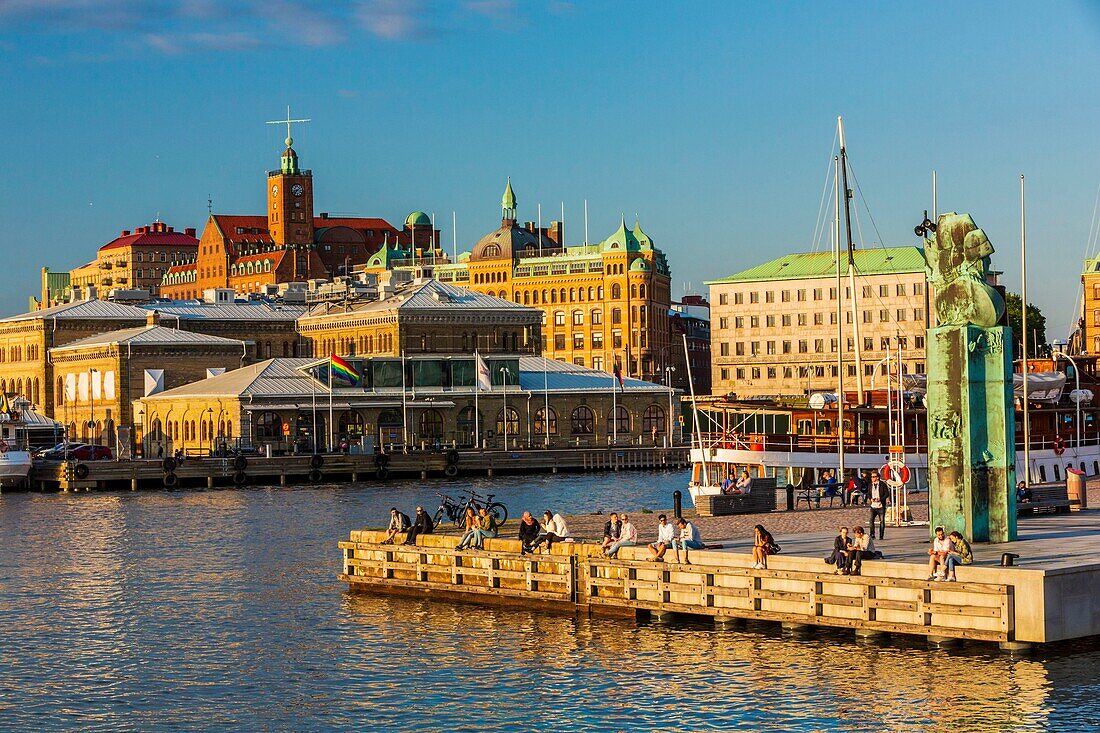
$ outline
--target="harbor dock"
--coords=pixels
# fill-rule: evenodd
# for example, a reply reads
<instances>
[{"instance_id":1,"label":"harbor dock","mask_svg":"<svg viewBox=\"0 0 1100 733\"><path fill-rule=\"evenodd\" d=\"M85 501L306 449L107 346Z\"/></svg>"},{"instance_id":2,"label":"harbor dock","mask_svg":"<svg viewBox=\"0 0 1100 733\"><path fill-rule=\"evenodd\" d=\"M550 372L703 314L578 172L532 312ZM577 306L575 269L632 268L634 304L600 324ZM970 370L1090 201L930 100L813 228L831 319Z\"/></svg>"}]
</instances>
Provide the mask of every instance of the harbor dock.
<instances>
[{"instance_id":1,"label":"harbor dock","mask_svg":"<svg viewBox=\"0 0 1100 733\"><path fill-rule=\"evenodd\" d=\"M190 457L179 463L174 459L36 462L30 474L30 486L37 490L90 490L236 486L255 484L285 485L345 481L384 481L391 477L450 478L522 473L667 469L687 467L689 459L687 447L621 447L588 448L493 450L456 450L393 452L370 454L309 454L274 456Z\"/></svg>"},{"instance_id":2,"label":"harbor dock","mask_svg":"<svg viewBox=\"0 0 1100 733\"><path fill-rule=\"evenodd\" d=\"M821 559L831 546L831 533L778 538L785 551L770 558L767 570L753 569L747 543L720 550L691 551L686 562L652 562L644 546L621 549L619 559L603 558L598 544L589 542L557 543L549 554L521 555L518 539L488 539L485 551L455 551L455 535L421 535L416 546L382 545L383 532L352 531L347 541L339 542L343 567L339 577L353 593L384 593L484 604L537 606L562 612L666 620L678 615L710 618L719 626L747 621L773 622L812 632L813 627L843 627L863 636L898 634L924 637L939 644L961 639L996 643L1008 651L1100 634L1100 619L1100 512L1081 512L1070 517L1021 519L1021 535L1034 537L1002 545L976 546L980 562L957 570L959 583L926 580L927 527L892 528L889 561L865 561L862 576L838 576ZM1003 552L1018 556L1018 565L1003 567L997 564Z\"/></svg>"}]
</instances>

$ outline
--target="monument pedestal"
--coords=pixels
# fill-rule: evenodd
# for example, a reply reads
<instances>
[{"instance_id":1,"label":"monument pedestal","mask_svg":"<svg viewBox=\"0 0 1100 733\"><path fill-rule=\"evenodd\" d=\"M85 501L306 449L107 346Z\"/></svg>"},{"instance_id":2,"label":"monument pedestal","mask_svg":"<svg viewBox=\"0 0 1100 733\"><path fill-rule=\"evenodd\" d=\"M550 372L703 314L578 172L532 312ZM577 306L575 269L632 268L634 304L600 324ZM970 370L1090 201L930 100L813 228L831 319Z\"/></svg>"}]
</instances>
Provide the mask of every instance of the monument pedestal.
<instances>
[{"instance_id":1,"label":"monument pedestal","mask_svg":"<svg viewBox=\"0 0 1100 733\"><path fill-rule=\"evenodd\" d=\"M950 325L929 330L927 404L928 415L930 527L943 526L947 532L958 531L973 542L1009 542L1017 538L1015 491L1015 424L1012 375L1011 330L1002 326L988 327Z\"/></svg>"}]
</instances>

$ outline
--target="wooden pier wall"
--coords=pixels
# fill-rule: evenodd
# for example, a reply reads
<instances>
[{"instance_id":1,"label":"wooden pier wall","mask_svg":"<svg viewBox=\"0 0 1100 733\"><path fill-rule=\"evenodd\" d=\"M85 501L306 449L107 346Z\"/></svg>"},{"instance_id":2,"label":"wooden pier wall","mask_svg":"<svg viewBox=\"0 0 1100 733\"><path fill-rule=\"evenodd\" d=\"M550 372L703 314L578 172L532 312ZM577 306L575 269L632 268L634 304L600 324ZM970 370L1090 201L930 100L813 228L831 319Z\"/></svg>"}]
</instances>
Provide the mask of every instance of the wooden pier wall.
<instances>
[{"instance_id":1,"label":"wooden pier wall","mask_svg":"<svg viewBox=\"0 0 1100 733\"><path fill-rule=\"evenodd\" d=\"M862 576L839 576L823 570L821 558L773 556L767 570L754 570L749 555L722 551L691 551L690 563L650 562L645 547L623 548L620 559L606 560L594 543L558 543L551 554L520 555L517 539L488 540L485 551L455 552L456 536L422 535L419 546L381 545L381 532L353 531L348 541L338 543L344 560L341 578L351 591L412 595L487 604L532 605L595 615L680 614L711 617L718 623L740 619L779 622L792 625L851 628L863 633L896 633L942 639L982 640L1009 646L1018 643L1042 643L1100 634L1100 619L1067 630L1060 604L1050 593L1065 585L1058 572L1017 568L966 568L963 582L927 582L925 566L911 563L865 562ZM1087 582L1100 582L1100 567L1090 567ZM1075 583L1082 582L1080 571L1074 574Z\"/></svg>"},{"instance_id":2,"label":"wooden pier wall","mask_svg":"<svg viewBox=\"0 0 1100 733\"><path fill-rule=\"evenodd\" d=\"M324 483L338 481L382 481L396 477L453 477L502 473L579 471L638 470L687 467L689 459L687 447L617 447L508 451L419 451L378 455L351 455L335 454L264 457L260 456L188 458L168 472L161 460L37 462L30 474L30 487L40 490L120 489L268 484Z\"/></svg>"}]
</instances>

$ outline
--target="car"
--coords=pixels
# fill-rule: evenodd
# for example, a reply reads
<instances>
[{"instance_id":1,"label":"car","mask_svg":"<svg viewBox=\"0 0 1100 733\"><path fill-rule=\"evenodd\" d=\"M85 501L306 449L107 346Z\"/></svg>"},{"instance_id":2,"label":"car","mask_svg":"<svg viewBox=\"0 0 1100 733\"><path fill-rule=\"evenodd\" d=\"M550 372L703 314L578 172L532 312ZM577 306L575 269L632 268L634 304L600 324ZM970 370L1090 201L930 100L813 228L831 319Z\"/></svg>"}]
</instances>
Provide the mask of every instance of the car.
<instances>
[{"instance_id":1,"label":"car","mask_svg":"<svg viewBox=\"0 0 1100 733\"><path fill-rule=\"evenodd\" d=\"M86 444L75 442L62 442L52 447L35 451L33 456L35 459L46 460L60 461L65 459L67 453L85 446Z\"/></svg>"},{"instance_id":2,"label":"car","mask_svg":"<svg viewBox=\"0 0 1100 733\"><path fill-rule=\"evenodd\" d=\"M69 460L80 460L84 461L95 460L108 460L113 459L114 455L110 447L106 446L85 444L77 447L68 451Z\"/></svg>"}]
</instances>

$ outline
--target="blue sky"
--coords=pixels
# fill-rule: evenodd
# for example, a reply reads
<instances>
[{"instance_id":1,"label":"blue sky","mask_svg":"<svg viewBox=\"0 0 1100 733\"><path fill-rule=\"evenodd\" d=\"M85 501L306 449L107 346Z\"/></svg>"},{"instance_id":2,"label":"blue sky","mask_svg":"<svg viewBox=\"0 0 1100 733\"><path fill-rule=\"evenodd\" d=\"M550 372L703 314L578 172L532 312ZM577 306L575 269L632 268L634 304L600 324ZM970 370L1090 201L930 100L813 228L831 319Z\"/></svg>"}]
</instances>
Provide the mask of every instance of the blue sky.
<instances>
[{"instance_id":1,"label":"blue sky","mask_svg":"<svg viewBox=\"0 0 1100 733\"><path fill-rule=\"evenodd\" d=\"M1072 319L1100 176L1096 75L1100 67L1100 10L1091 3L719 3L409 0L313 3L290 0L0 0L3 177L0 186L0 244L10 263L0 271L0 312L17 312L37 289L39 266L68 269L92 258L96 246L157 216L177 228L204 225L208 193L219 213L263 213L266 169L276 164L284 131L264 124L287 110L314 120L294 133L303 165L314 170L317 210L383 216L396 224L414 208L435 213L449 243L451 211L457 211L460 251L499 223L499 200L505 177L511 174L524 219L557 217L564 199L569 242L582 238L582 201L589 202L591 239L601 238L634 213L670 259L677 292L789 251L811 250L838 114L844 114L852 165L869 208L859 210L865 243L917 244L912 229L930 203L930 170L939 170L939 209L971 212L998 249L993 262L1013 289L1019 282L1018 174L1028 179L1029 294L1047 313L1052 335L1064 335Z\"/></svg>"}]
</instances>

